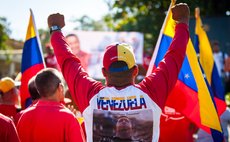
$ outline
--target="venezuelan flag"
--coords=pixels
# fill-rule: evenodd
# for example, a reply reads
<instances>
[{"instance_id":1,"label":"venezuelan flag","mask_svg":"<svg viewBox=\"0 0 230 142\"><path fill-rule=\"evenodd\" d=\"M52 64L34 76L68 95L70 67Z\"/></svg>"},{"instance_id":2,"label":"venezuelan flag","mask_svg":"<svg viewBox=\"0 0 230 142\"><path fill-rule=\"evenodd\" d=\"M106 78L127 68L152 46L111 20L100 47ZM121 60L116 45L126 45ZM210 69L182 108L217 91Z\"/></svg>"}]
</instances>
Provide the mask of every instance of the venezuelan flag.
<instances>
[{"instance_id":1,"label":"venezuelan flag","mask_svg":"<svg viewBox=\"0 0 230 142\"><path fill-rule=\"evenodd\" d=\"M215 138L214 141L223 141L222 130L217 111L215 107L215 103L211 96L209 88L206 83L204 78L199 64L197 58L196 53L190 39L187 46L186 55L181 70L179 74L177 82L174 88L167 99L166 106L177 109L175 110L181 113L185 116L192 121L199 127L203 129L209 133L213 132L212 133ZM161 30L155 50L152 58L150 63L150 67L147 72L147 75L153 71L157 67L159 63L163 58L170 45L175 33L174 30L175 26L175 22L172 18L171 10L169 10ZM170 7L175 4L175 1L172 1Z\"/></svg>"},{"instance_id":2,"label":"venezuelan flag","mask_svg":"<svg viewBox=\"0 0 230 142\"><path fill-rule=\"evenodd\" d=\"M212 51L209 40L206 33L202 27L202 22L199 13L199 8L196 8L195 13L196 21L195 34L194 45L199 58L200 63L206 75L207 80L212 89L214 96L219 115L223 113L223 112L226 108L226 105L224 97L224 88L222 83L221 78L218 73L217 68L215 64Z\"/></svg>"},{"instance_id":3,"label":"venezuelan flag","mask_svg":"<svg viewBox=\"0 0 230 142\"><path fill-rule=\"evenodd\" d=\"M224 97L224 88L222 83L221 78L218 73L217 68L215 64L212 51L209 40L206 33L202 27L202 22L200 16L200 12L199 8L196 8L195 11L196 22L195 33L194 45L199 59L200 64L206 76L208 85L212 87L210 87L214 99L216 103L216 106L215 106L218 111L218 114L221 115L226 109L226 105Z\"/></svg>"},{"instance_id":4,"label":"venezuelan flag","mask_svg":"<svg viewBox=\"0 0 230 142\"><path fill-rule=\"evenodd\" d=\"M44 64L43 55L41 49L40 43L39 36L37 33L36 27L35 25L34 18L32 10L30 10L30 16L29 23L28 25L26 38L24 44L22 56L21 67L21 72L22 74L20 92L21 96L21 100L22 108L28 107L31 103L31 99L30 96L28 89L28 81L42 69L46 66Z\"/></svg>"}]
</instances>

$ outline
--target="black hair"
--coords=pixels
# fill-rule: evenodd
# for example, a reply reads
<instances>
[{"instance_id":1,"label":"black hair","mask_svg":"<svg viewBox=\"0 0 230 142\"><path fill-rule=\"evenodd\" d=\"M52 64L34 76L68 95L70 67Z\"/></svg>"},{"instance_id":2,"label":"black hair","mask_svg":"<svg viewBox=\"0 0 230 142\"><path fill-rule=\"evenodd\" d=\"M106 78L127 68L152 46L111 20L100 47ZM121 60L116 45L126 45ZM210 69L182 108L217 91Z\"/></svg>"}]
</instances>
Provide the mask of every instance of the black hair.
<instances>
[{"instance_id":1,"label":"black hair","mask_svg":"<svg viewBox=\"0 0 230 142\"><path fill-rule=\"evenodd\" d=\"M28 87L28 88L31 98L33 101L38 99L41 98L41 97L38 91L37 90L35 83L35 76L33 77L29 80Z\"/></svg>"},{"instance_id":2,"label":"black hair","mask_svg":"<svg viewBox=\"0 0 230 142\"><path fill-rule=\"evenodd\" d=\"M62 84L62 78L60 74L56 69L51 68L47 68L42 70L36 75L35 82L35 84L38 91L40 95L40 96L45 97L51 96L54 95L54 94L58 87L61 82Z\"/></svg>"}]
</instances>

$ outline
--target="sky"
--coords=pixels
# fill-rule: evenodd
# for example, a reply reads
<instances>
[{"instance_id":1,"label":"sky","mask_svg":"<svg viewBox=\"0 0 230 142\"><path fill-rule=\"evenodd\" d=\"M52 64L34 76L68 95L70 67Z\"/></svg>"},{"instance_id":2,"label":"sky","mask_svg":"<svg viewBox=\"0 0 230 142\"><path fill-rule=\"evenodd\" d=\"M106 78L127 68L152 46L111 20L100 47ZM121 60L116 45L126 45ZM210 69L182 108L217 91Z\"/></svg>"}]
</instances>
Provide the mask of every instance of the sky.
<instances>
[{"instance_id":1,"label":"sky","mask_svg":"<svg viewBox=\"0 0 230 142\"><path fill-rule=\"evenodd\" d=\"M103 17L102 16L108 13L108 7L104 0L0 0L0 17L5 17L10 24L9 28L12 32L10 35L11 38L24 41L29 20L30 12L30 8L32 9L37 29L46 29L48 28L47 23L47 17L51 14L56 13L60 13L64 15L65 19L66 25L63 30L72 30L74 27L73 21L72 23L71 20L82 17L84 15L86 15L95 20L99 20Z\"/></svg>"}]
</instances>

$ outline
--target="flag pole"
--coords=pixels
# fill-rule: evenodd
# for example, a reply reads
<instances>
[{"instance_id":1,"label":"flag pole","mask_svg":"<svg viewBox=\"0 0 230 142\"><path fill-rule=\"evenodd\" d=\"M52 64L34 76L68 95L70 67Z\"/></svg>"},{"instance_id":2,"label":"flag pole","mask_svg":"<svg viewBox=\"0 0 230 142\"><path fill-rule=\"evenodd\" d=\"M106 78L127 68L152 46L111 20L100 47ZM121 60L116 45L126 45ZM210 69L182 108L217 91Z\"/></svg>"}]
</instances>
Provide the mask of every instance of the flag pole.
<instances>
[{"instance_id":1,"label":"flag pole","mask_svg":"<svg viewBox=\"0 0 230 142\"><path fill-rule=\"evenodd\" d=\"M42 61L45 69L46 67L46 65L44 59L43 50L42 49L40 37L37 29L35 21L33 12L31 8L30 9L31 16L32 18L32 22L34 26L35 34L36 32L36 37L38 42L38 46L42 57Z\"/></svg>"},{"instance_id":2,"label":"flag pole","mask_svg":"<svg viewBox=\"0 0 230 142\"><path fill-rule=\"evenodd\" d=\"M169 7L165 18L161 29L158 38L153 54L151 59L150 62L146 75L147 77L150 73L151 75L152 69L153 71L154 64L159 48L159 47L163 33L166 25L169 14L172 6L175 4L176 0L171 0L170 6Z\"/></svg>"}]
</instances>

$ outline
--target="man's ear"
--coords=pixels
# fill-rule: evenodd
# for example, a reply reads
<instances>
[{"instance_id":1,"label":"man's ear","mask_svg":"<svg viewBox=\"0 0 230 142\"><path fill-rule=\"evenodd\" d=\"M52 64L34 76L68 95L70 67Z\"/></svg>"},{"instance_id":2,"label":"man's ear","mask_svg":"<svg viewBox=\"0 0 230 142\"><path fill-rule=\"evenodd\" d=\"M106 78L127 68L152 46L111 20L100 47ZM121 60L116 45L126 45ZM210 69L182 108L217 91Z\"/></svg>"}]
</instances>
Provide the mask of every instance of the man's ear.
<instances>
[{"instance_id":1,"label":"man's ear","mask_svg":"<svg viewBox=\"0 0 230 142\"><path fill-rule=\"evenodd\" d=\"M60 100L60 101L64 101L64 87L63 83L59 83L58 90L59 91L58 96Z\"/></svg>"},{"instance_id":2,"label":"man's ear","mask_svg":"<svg viewBox=\"0 0 230 142\"><path fill-rule=\"evenodd\" d=\"M58 83L60 84L60 87L61 91L65 92L64 91L64 87L63 83Z\"/></svg>"},{"instance_id":3,"label":"man's ear","mask_svg":"<svg viewBox=\"0 0 230 142\"><path fill-rule=\"evenodd\" d=\"M133 76L137 77L136 76L138 75L139 71L139 69L137 65L134 66Z\"/></svg>"},{"instance_id":4,"label":"man's ear","mask_svg":"<svg viewBox=\"0 0 230 142\"><path fill-rule=\"evenodd\" d=\"M103 66L102 70L103 76L106 78L108 76L108 72Z\"/></svg>"}]
</instances>

